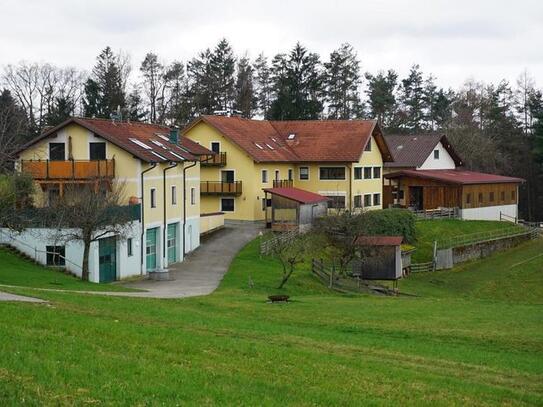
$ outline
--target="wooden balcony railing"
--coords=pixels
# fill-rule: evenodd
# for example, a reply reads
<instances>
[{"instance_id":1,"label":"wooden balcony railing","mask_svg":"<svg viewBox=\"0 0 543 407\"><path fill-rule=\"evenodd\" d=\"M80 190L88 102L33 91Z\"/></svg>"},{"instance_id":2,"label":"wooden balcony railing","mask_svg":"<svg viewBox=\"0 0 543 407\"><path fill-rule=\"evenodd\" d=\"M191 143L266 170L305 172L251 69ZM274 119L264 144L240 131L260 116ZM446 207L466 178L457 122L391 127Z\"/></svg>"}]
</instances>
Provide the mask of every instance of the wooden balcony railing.
<instances>
[{"instance_id":1,"label":"wooden balcony railing","mask_svg":"<svg viewBox=\"0 0 543 407\"><path fill-rule=\"evenodd\" d=\"M217 166L221 167L226 165L226 152L220 152L216 154L210 154L201 156L200 160L201 166Z\"/></svg>"},{"instance_id":2,"label":"wooden balcony railing","mask_svg":"<svg viewBox=\"0 0 543 407\"><path fill-rule=\"evenodd\" d=\"M273 187L276 188L289 188L293 187L293 180L288 180L273 180Z\"/></svg>"},{"instance_id":3,"label":"wooden balcony railing","mask_svg":"<svg viewBox=\"0 0 543 407\"><path fill-rule=\"evenodd\" d=\"M215 181L201 181L200 186L200 193L207 195L242 195L242 181L227 182Z\"/></svg>"},{"instance_id":4,"label":"wooden balcony railing","mask_svg":"<svg viewBox=\"0 0 543 407\"><path fill-rule=\"evenodd\" d=\"M36 180L68 180L72 179L81 180L86 180L100 178L115 178L115 162L112 158L111 160L69 160L61 161L39 160L21 160L21 171L28 173Z\"/></svg>"}]
</instances>

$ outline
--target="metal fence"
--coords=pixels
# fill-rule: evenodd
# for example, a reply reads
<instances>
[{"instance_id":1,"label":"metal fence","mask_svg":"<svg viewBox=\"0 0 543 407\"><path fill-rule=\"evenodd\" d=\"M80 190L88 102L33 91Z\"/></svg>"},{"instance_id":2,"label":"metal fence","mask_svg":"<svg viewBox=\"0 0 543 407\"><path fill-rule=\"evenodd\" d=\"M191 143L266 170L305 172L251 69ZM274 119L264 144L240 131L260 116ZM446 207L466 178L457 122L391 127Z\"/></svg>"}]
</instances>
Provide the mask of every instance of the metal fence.
<instances>
[{"instance_id":1,"label":"metal fence","mask_svg":"<svg viewBox=\"0 0 543 407\"><path fill-rule=\"evenodd\" d=\"M522 236L535 233L534 232L533 228L530 228L519 226L510 227L494 230L469 234L461 235L445 239L439 240L437 244L438 249L444 249L470 245L489 241L513 237Z\"/></svg>"}]
</instances>

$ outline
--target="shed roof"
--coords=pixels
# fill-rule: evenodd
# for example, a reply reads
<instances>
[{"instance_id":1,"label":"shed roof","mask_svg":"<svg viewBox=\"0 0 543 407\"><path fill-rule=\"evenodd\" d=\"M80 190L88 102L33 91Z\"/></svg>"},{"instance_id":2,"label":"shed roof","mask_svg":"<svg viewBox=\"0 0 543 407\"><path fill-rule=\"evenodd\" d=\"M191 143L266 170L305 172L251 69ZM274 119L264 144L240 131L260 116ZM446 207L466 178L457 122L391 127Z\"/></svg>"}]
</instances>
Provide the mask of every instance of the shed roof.
<instances>
[{"instance_id":1,"label":"shed roof","mask_svg":"<svg viewBox=\"0 0 543 407\"><path fill-rule=\"evenodd\" d=\"M384 175L385 178L391 179L404 177L429 179L439 181L446 183L463 185L482 184L509 183L523 183L525 180L521 178L505 176L493 174L483 173L456 169L458 170L402 170Z\"/></svg>"},{"instance_id":2,"label":"shed roof","mask_svg":"<svg viewBox=\"0 0 543 407\"><path fill-rule=\"evenodd\" d=\"M362 246L398 246L402 244L403 238L402 236L358 236L355 241L355 244Z\"/></svg>"},{"instance_id":3,"label":"shed roof","mask_svg":"<svg viewBox=\"0 0 543 407\"><path fill-rule=\"evenodd\" d=\"M293 187L277 187L275 188L263 188L264 191L278 196L304 204L309 204L323 202L329 200L329 198L316 193Z\"/></svg>"}]
</instances>

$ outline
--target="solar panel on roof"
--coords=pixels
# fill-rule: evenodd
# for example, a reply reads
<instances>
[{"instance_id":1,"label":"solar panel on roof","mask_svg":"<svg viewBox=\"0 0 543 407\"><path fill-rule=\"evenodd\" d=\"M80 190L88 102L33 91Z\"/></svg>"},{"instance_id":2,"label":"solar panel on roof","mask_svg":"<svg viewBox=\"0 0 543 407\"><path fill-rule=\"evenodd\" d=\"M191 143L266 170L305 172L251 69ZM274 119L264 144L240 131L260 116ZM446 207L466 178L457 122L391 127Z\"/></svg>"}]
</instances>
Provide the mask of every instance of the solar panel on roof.
<instances>
[{"instance_id":1,"label":"solar panel on roof","mask_svg":"<svg viewBox=\"0 0 543 407\"><path fill-rule=\"evenodd\" d=\"M169 138L166 136L162 134L156 133L155 132L156 136L157 136L161 138L166 141L169 141Z\"/></svg>"},{"instance_id":2,"label":"solar panel on roof","mask_svg":"<svg viewBox=\"0 0 543 407\"><path fill-rule=\"evenodd\" d=\"M164 148L162 149L168 150L168 147L167 147L162 143L156 140L151 140L152 143L158 146Z\"/></svg>"},{"instance_id":3,"label":"solar panel on roof","mask_svg":"<svg viewBox=\"0 0 543 407\"><path fill-rule=\"evenodd\" d=\"M274 150L274 149L271 145L266 143L266 145L269 149Z\"/></svg>"},{"instance_id":4,"label":"solar panel on roof","mask_svg":"<svg viewBox=\"0 0 543 407\"><path fill-rule=\"evenodd\" d=\"M184 160L185 159L181 156L172 151L170 151L170 155L171 154L176 157L180 159L180 160Z\"/></svg>"},{"instance_id":5,"label":"solar panel on roof","mask_svg":"<svg viewBox=\"0 0 543 407\"><path fill-rule=\"evenodd\" d=\"M254 144L260 149L263 150L264 148L259 144L255 142Z\"/></svg>"},{"instance_id":6,"label":"solar panel on roof","mask_svg":"<svg viewBox=\"0 0 543 407\"><path fill-rule=\"evenodd\" d=\"M154 152L156 151L151 151L151 153L161 159L166 161L168 159L158 153Z\"/></svg>"},{"instance_id":7,"label":"solar panel on roof","mask_svg":"<svg viewBox=\"0 0 543 407\"><path fill-rule=\"evenodd\" d=\"M147 150L152 150L152 148L146 144L142 142L139 140L133 138L129 138L130 141L139 146Z\"/></svg>"}]
</instances>

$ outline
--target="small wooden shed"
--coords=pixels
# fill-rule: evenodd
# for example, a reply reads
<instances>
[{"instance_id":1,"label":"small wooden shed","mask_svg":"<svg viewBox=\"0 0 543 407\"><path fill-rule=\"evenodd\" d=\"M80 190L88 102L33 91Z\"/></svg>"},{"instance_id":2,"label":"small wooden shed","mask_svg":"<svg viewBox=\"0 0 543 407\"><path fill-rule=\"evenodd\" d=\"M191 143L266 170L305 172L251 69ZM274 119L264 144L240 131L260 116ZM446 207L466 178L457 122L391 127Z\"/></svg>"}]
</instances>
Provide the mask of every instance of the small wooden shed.
<instances>
[{"instance_id":1,"label":"small wooden shed","mask_svg":"<svg viewBox=\"0 0 543 407\"><path fill-rule=\"evenodd\" d=\"M355 240L355 244L359 247L359 259L353 265L353 274L364 280L396 280L402 277L402 264L401 245L403 238L402 236L360 236Z\"/></svg>"},{"instance_id":2,"label":"small wooden shed","mask_svg":"<svg viewBox=\"0 0 543 407\"><path fill-rule=\"evenodd\" d=\"M327 203L329 198L312 192L292 187L276 187L263 189L265 193L265 201L266 205L265 210L266 227L276 231L286 231L296 229L307 229L313 222L316 217L324 216L327 212Z\"/></svg>"}]
</instances>

